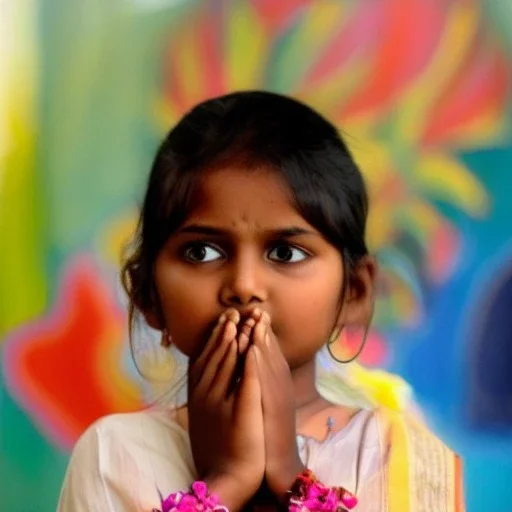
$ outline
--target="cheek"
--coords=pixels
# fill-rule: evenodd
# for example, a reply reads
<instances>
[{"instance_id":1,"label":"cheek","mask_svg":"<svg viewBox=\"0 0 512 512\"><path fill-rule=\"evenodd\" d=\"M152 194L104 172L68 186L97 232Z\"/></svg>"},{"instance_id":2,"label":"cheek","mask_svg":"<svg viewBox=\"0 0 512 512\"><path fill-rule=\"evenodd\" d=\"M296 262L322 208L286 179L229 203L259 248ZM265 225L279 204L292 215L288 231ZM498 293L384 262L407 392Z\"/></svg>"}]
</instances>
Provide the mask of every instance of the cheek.
<instances>
[{"instance_id":1,"label":"cheek","mask_svg":"<svg viewBox=\"0 0 512 512\"><path fill-rule=\"evenodd\" d=\"M185 270L181 266L157 265L155 275L156 287L159 295L160 305L166 326L175 346L186 355L196 354L205 343L216 319L217 312L215 283L203 278L199 280L196 273Z\"/></svg>"},{"instance_id":2,"label":"cheek","mask_svg":"<svg viewBox=\"0 0 512 512\"><path fill-rule=\"evenodd\" d=\"M280 298L278 323L276 333L279 340L284 354L289 363L294 364L303 363L312 357L328 340L336 323L340 305L342 273L335 270L329 273L315 273L289 284Z\"/></svg>"}]
</instances>

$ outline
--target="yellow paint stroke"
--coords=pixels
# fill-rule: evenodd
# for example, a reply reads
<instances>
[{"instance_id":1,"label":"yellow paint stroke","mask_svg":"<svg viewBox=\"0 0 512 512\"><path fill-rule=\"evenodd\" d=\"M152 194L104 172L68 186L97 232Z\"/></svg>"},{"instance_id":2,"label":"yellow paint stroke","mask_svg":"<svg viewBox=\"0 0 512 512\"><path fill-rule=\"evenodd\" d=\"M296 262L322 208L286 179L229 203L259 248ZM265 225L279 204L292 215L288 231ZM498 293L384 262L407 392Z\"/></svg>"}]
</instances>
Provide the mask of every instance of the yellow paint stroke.
<instances>
[{"instance_id":1,"label":"yellow paint stroke","mask_svg":"<svg viewBox=\"0 0 512 512\"><path fill-rule=\"evenodd\" d=\"M415 176L422 190L432 193L438 199L448 201L464 211L476 216L483 216L489 209L489 198L483 187L472 173L454 158L442 153L429 153L423 155L423 159L419 160L414 170Z\"/></svg>"},{"instance_id":2,"label":"yellow paint stroke","mask_svg":"<svg viewBox=\"0 0 512 512\"><path fill-rule=\"evenodd\" d=\"M36 180L35 144L37 125L36 109L38 76L37 41L37 16L35 0L22 2L12 0L4 2L1 21L0 68L2 87L0 91L0 112L2 116L0 134L0 236L3 244L0 253L0 340L6 331L37 315L43 310L46 292L44 278L43 220L41 213L40 188Z\"/></svg>"},{"instance_id":3,"label":"yellow paint stroke","mask_svg":"<svg viewBox=\"0 0 512 512\"><path fill-rule=\"evenodd\" d=\"M227 82L230 90L246 90L264 87L263 78L263 72L268 52L269 34L266 34L250 2L242 1L233 4L233 8L229 12L229 18L227 29L227 39L224 43L225 45L227 68Z\"/></svg>"}]
</instances>

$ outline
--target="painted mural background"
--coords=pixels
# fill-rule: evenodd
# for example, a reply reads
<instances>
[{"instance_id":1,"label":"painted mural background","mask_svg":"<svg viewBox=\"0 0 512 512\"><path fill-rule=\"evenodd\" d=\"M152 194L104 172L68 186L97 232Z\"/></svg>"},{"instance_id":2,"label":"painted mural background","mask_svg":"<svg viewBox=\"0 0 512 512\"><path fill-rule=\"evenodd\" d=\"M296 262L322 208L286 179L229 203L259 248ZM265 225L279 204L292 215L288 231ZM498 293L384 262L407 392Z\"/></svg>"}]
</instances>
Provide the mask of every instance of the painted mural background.
<instances>
[{"instance_id":1,"label":"painted mural background","mask_svg":"<svg viewBox=\"0 0 512 512\"><path fill-rule=\"evenodd\" d=\"M297 96L316 107L341 128L364 172L370 188L373 208L369 224L370 245L382 264L382 280L374 327L359 363L346 369L348 376L376 399L400 408L402 398L410 391L432 429L464 457L468 510L512 511L512 172L512 2L496 0L269 0L195 1L189 0L33 1L2 0L0 10L0 266L0 510L12 512L49 512L54 509L72 443L92 421L104 414L141 408L148 399L148 385L139 378L129 352L124 301L118 283L119 250L132 231L152 156L161 137L185 110L201 99L233 90L261 88ZM402 377L398 380L379 370L383 369Z\"/></svg>"}]
</instances>

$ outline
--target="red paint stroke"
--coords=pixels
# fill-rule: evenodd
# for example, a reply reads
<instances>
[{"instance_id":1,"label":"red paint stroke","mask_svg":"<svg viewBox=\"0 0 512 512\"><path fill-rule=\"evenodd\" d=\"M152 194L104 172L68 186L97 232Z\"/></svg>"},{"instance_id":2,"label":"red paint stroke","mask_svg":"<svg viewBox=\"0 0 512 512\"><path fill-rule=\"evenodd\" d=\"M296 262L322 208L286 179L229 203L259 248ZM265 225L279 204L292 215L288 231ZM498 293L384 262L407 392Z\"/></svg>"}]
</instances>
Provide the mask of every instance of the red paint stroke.
<instances>
[{"instance_id":1,"label":"red paint stroke","mask_svg":"<svg viewBox=\"0 0 512 512\"><path fill-rule=\"evenodd\" d=\"M223 17L226 17L225 13L219 10L210 9L210 12L206 12L199 21L197 31L199 42L199 49L201 57L201 67L204 78L203 89L207 97L215 97L226 93L227 89L227 80L225 66L223 66L223 52L225 43L222 38L223 30L220 30L223 24Z\"/></svg>"},{"instance_id":2,"label":"red paint stroke","mask_svg":"<svg viewBox=\"0 0 512 512\"><path fill-rule=\"evenodd\" d=\"M418 72L418 67L411 65L410 60L425 59L425 50L417 37L431 35L428 30L421 30L417 31L418 17L423 12L420 8L421 3L417 1L404 2L400 0L388 0L385 4L380 21L378 31L379 37L371 58L373 62L371 72L366 82L356 92L340 113L341 118L347 118L390 106L395 98L404 88L411 77L404 72L404 67L410 71ZM425 24L435 18L428 17L420 21ZM420 48L423 54L419 53Z\"/></svg>"},{"instance_id":3,"label":"red paint stroke","mask_svg":"<svg viewBox=\"0 0 512 512\"><path fill-rule=\"evenodd\" d=\"M253 4L265 30L269 35L281 32L291 20L294 20L302 8L312 4L316 0L254 0Z\"/></svg>"},{"instance_id":4,"label":"red paint stroke","mask_svg":"<svg viewBox=\"0 0 512 512\"><path fill-rule=\"evenodd\" d=\"M378 331L371 329L368 333L364 347L357 360L362 364L369 367L375 367L382 366L387 362L389 351L384 338ZM357 353L364 338L364 329L358 329L352 330L350 329L345 329L340 337L338 342L344 358L349 358Z\"/></svg>"},{"instance_id":5,"label":"red paint stroke","mask_svg":"<svg viewBox=\"0 0 512 512\"><path fill-rule=\"evenodd\" d=\"M501 117L510 91L511 81L510 66L504 56L479 40L475 42L473 49L467 60L454 75L451 82L433 107L429 123L424 134L423 141L425 146L439 145L455 137L469 125L478 121L490 115L497 118Z\"/></svg>"},{"instance_id":6,"label":"red paint stroke","mask_svg":"<svg viewBox=\"0 0 512 512\"><path fill-rule=\"evenodd\" d=\"M426 261L427 263L429 276L432 281L439 284L445 281L451 274L454 269L460 250L460 237L457 231L450 225L444 224L435 230L430 239L428 245Z\"/></svg>"},{"instance_id":7,"label":"red paint stroke","mask_svg":"<svg viewBox=\"0 0 512 512\"><path fill-rule=\"evenodd\" d=\"M339 31L335 34L319 55L316 61L311 66L306 74L304 88L313 89L336 73L338 73L349 60L368 58L368 54L372 52L378 35L379 23L383 15L382 11L385 6L385 2L375 4L357 3L351 16L346 24L342 24Z\"/></svg>"},{"instance_id":8,"label":"red paint stroke","mask_svg":"<svg viewBox=\"0 0 512 512\"><path fill-rule=\"evenodd\" d=\"M66 270L59 291L56 304L48 316L25 326L11 334L6 341L3 361L6 384L12 395L29 413L35 422L52 441L66 449L70 448L84 430L99 417L112 413L138 409L142 406L140 397L129 396L122 384L132 385L126 376L119 373L120 364L109 368L106 364L116 347L121 351L125 318L116 305L101 277L89 259L82 257L74 260Z\"/></svg>"}]
</instances>

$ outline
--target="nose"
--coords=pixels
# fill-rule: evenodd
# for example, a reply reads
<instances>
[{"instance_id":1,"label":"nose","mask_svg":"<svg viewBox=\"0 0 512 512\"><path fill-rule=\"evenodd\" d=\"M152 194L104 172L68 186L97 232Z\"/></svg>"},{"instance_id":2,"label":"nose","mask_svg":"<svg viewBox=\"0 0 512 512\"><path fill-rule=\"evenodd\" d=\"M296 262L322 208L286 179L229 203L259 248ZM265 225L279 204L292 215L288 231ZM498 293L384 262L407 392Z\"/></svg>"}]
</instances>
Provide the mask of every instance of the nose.
<instances>
[{"instance_id":1,"label":"nose","mask_svg":"<svg viewBox=\"0 0 512 512\"><path fill-rule=\"evenodd\" d=\"M226 274L220 292L220 301L224 307L233 307L240 308L264 303L267 299L267 291L265 283L265 276L262 262L257 261L257 257L247 254L240 256L233 260L226 270Z\"/></svg>"}]
</instances>

